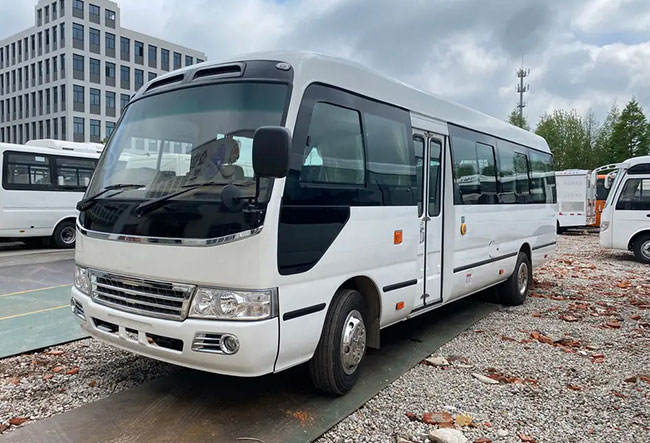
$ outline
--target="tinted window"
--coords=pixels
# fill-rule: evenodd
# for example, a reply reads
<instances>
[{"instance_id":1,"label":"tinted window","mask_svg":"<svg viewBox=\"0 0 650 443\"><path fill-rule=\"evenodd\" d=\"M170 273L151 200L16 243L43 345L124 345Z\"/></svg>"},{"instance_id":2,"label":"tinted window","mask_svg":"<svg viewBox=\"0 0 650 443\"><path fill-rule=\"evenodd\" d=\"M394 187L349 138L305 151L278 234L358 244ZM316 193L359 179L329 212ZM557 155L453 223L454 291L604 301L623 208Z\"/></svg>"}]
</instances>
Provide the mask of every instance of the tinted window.
<instances>
[{"instance_id":1,"label":"tinted window","mask_svg":"<svg viewBox=\"0 0 650 443\"><path fill-rule=\"evenodd\" d=\"M479 170L475 142L462 137L454 136L452 139L452 150L455 204L478 204L480 192Z\"/></svg>"},{"instance_id":2,"label":"tinted window","mask_svg":"<svg viewBox=\"0 0 650 443\"><path fill-rule=\"evenodd\" d=\"M428 212L430 216L436 216L440 214L440 177L441 157L442 147L439 140L431 139L430 142L429 177L429 197Z\"/></svg>"},{"instance_id":3,"label":"tinted window","mask_svg":"<svg viewBox=\"0 0 650 443\"><path fill-rule=\"evenodd\" d=\"M618 201L616 208L618 210L650 210L650 179L629 179L625 184Z\"/></svg>"},{"instance_id":4,"label":"tinted window","mask_svg":"<svg viewBox=\"0 0 650 443\"><path fill-rule=\"evenodd\" d=\"M91 160L71 158L56 158L56 169L57 183L59 186L70 187L87 187L93 172L95 165L95 161Z\"/></svg>"},{"instance_id":5,"label":"tinted window","mask_svg":"<svg viewBox=\"0 0 650 443\"><path fill-rule=\"evenodd\" d=\"M417 194L418 216L422 216L423 210L423 206L422 204L423 198L424 164L425 141L420 135L415 135L413 138L413 142L416 162L416 172Z\"/></svg>"},{"instance_id":6,"label":"tinted window","mask_svg":"<svg viewBox=\"0 0 650 443\"><path fill-rule=\"evenodd\" d=\"M368 170L374 180L381 186L402 187L409 187L415 185L412 181L415 176L414 160L409 141L408 129L402 122L369 113L364 113L364 119L368 148Z\"/></svg>"},{"instance_id":7,"label":"tinted window","mask_svg":"<svg viewBox=\"0 0 650 443\"><path fill-rule=\"evenodd\" d=\"M26 185L27 188L48 186L51 184L49 162L48 156L42 156L33 154L13 153L5 153L5 164L3 178L3 183L5 188L12 185Z\"/></svg>"},{"instance_id":8,"label":"tinted window","mask_svg":"<svg viewBox=\"0 0 650 443\"><path fill-rule=\"evenodd\" d=\"M365 181L363 143L360 114L353 110L325 103L317 103L314 107L308 133L308 142L305 148L303 165L300 177L301 182L362 185Z\"/></svg>"},{"instance_id":9,"label":"tinted window","mask_svg":"<svg viewBox=\"0 0 650 443\"><path fill-rule=\"evenodd\" d=\"M496 171L494 149L492 146L480 143L477 143L476 146L478 166L480 190L479 204L494 204L498 202L497 195L497 188Z\"/></svg>"},{"instance_id":10,"label":"tinted window","mask_svg":"<svg viewBox=\"0 0 650 443\"><path fill-rule=\"evenodd\" d=\"M500 203L527 203L530 192L528 169L528 160L527 156L528 148L523 147L512 143L499 140L498 145L499 169L498 175L500 184Z\"/></svg>"},{"instance_id":11,"label":"tinted window","mask_svg":"<svg viewBox=\"0 0 650 443\"><path fill-rule=\"evenodd\" d=\"M531 190L530 203L556 203L555 178L552 155L532 150L529 150L529 162L531 173Z\"/></svg>"}]
</instances>

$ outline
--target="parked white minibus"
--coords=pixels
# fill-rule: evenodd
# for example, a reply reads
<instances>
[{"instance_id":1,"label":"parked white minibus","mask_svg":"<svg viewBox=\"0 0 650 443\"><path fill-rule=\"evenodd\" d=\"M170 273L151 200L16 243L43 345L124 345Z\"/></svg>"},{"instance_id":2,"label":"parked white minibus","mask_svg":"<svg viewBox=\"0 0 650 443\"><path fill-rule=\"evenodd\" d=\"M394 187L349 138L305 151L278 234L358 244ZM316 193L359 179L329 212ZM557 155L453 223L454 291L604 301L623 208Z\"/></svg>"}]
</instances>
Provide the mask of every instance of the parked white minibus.
<instances>
[{"instance_id":1,"label":"parked white minibus","mask_svg":"<svg viewBox=\"0 0 650 443\"><path fill-rule=\"evenodd\" d=\"M609 165L617 168L614 173L608 175L606 185L610 190L601 218L600 245L608 249L631 250L640 262L650 264L650 156L643 156L629 159L617 165ZM612 184L611 178L615 176Z\"/></svg>"},{"instance_id":2,"label":"parked white minibus","mask_svg":"<svg viewBox=\"0 0 650 443\"><path fill-rule=\"evenodd\" d=\"M570 169L556 172L557 200L558 207L557 228L558 233L563 233L566 229L574 227L586 227L594 225L596 216L595 208L596 198L596 181L592 181L591 173L587 170Z\"/></svg>"},{"instance_id":3,"label":"parked white minibus","mask_svg":"<svg viewBox=\"0 0 650 443\"><path fill-rule=\"evenodd\" d=\"M100 145L66 142L51 140L33 140L24 145L0 143L0 169L2 176L0 192L0 241L20 241L30 244L39 244L45 240L59 248L74 248L76 235L75 220L78 214L75 205L82 197L89 183L101 151Z\"/></svg>"},{"instance_id":4,"label":"parked white minibus","mask_svg":"<svg viewBox=\"0 0 650 443\"><path fill-rule=\"evenodd\" d=\"M349 62L316 54L284 52L258 54L217 63L207 62L163 76L145 85L132 99L101 158L80 209L76 255L77 265L71 305L83 328L96 339L133 352L191 368L237 376L260 376L307 362L315 386L326 393L343 394L354 386L367 347L380 348L380 329L499 284L498 297L505 304L523 304L531 286L533 268L545 263L555 251L556 196L552 157L545 141L532 133L413 88ZM161 168L169 152L190 155L188 171ZM129 158L145 149L158 157L157 166L129 166ZM139 149L133 139L147 140Z\"/></svg>"}]
</instances>

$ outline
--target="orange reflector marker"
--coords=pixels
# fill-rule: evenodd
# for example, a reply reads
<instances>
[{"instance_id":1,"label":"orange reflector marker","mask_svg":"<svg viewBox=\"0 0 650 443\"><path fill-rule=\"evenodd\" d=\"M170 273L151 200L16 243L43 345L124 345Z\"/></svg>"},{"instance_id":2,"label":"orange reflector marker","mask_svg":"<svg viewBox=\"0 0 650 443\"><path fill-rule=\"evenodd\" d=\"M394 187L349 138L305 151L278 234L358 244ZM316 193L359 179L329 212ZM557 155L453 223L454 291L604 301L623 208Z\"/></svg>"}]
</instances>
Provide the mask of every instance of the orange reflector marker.
<instances>
[{"instance_id":1,"label":"orange reflector marker","mask_svg":"<svg viewBox=\"0 0 650 443\"><path fill-rule=\"evenodd\" d=\"M465 235L467 231L467 225L464 223L463 222L460 226L460 231L461 235Z\"/></svg>"},{"instance_id":2,"label":"orange reflector marker","mask_svg":"<svg viewBox=\"0 0 650 443\"><path fill-rule=\"evenodd\" d=\"M505 271L504 269L500 269L499 271L499 275L503 275Z\"/></svg>"},{"instance_id":3,"label":"orange reflector marker","mask_svg":"<svg viewBox=\"0 0 650 443\"><path fill-rule=\"evenodd\" d=\"M402 243L403 241L403 231L401 230L395 230L394 233L394 244L397 245Z\"/></svg>"},{"instance_id":4,"label":"orange reflector marker","mask_svg":"<svg viewBox=\"0 0 650 443\"><path fill-rule=\"evenodd\" d=\"M396 304L396 310L400 310L404 308L405 304L404 301L401 301Z\"/></svg>"},{"instance_id":5,"label":"orange reflector marker","mask_svg":"<svg viewBox=\"0 0 650 443\"><path fill-rule=\"evenodd\" d=\"M19 233L23 233L26 231L24 230L19 230Z\"/></svg>"}]
</instances>

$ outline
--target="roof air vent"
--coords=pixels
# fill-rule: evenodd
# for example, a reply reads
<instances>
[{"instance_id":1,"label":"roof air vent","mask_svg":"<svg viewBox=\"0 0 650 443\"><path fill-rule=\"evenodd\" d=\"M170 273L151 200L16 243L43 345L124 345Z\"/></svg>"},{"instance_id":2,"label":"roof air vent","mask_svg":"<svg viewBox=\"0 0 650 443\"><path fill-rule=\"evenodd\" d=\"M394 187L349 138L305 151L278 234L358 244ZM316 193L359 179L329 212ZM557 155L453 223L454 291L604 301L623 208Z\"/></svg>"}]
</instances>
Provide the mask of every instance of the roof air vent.
<instances>
[{"instance_id":1,"label":"roof air vent","mask_svg":"<svg viewBox=\"0 0 650 443\"><path fill-rule=\"evenodd\" d=\"M154 82L147 88L147 92L160 87L165 86L182 81L185 75L181 74L177 74L179 75L174 75Z\"/></svg>"},{"instance_id":2,"label":"roof air vent","mask_svg":"<svg viewBox=\"0 0 650 443\"><path fill-rule=\"evenodd\" d=\"M241 76L243 72L243 64L234 64L230 65L226 65L216 66L200 70L195 73L193 79L197 79L207 77L234 77Z\"/></svg>"}]
</instances>

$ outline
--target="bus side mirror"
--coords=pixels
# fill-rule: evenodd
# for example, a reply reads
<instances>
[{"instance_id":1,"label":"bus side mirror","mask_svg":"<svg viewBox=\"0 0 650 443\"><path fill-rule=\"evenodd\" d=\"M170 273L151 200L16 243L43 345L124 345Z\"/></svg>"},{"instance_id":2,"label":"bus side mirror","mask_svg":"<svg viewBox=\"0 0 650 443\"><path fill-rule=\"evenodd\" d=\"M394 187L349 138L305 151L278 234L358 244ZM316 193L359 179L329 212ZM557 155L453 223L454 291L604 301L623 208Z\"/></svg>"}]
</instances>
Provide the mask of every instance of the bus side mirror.
<instances>
[{"instance_id":1,"label":"bus side mirror","mask_svg":"<svg viewBox=\"0 0 650 443\"><path fill-rule=\"evenodd\" d=\"M265 126L257 129L254 134L252 148L252 161L254 171L257 177L280 178L286 177L289 170L289 161L291 145L291 133L287 128L276 126Z\"/></svg>"}]
</instances>

